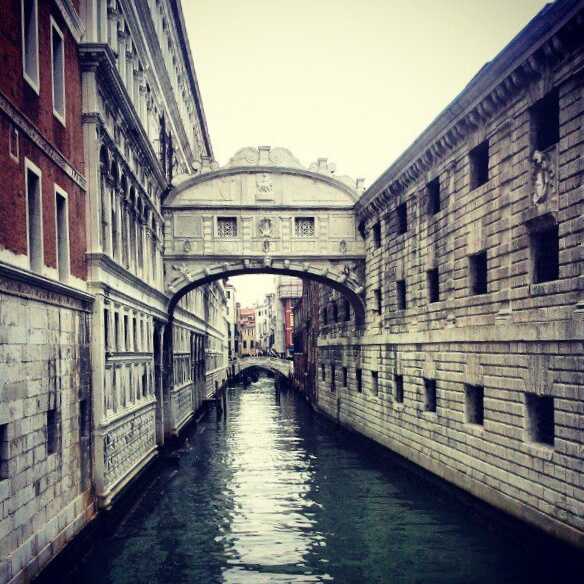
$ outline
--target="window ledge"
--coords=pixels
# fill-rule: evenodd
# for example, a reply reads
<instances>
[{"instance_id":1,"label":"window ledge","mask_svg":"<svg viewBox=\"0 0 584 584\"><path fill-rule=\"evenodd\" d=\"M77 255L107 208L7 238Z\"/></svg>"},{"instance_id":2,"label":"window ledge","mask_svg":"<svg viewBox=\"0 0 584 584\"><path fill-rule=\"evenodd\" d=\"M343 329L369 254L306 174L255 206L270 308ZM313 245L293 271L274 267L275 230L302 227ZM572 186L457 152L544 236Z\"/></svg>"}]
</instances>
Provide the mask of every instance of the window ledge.
<instances>
[{"instance_id":1,"label":"window ledge","mask_svg":"<svg viewBox=\"0 0 584 584\"><path fill-rule=\"evenodd\" d=\"M542 296L571 291L573 288L573 283L569 280L558 280L560 279L551 281L538 283L533 283L529 285L529 294L532 296Z\"/></svg>"},{"instance_id":2,"label":"window ledge","mask_svg":"<svg viewBox=\"0 0 584 584\"><path fill-rule=\"evenodd\" d=\"M525 446L528 454L542 459L547 461L551 461L553 457L554 451L554 447L548 444L530 441L525 443Z\"/></svg>"}]
</instances>

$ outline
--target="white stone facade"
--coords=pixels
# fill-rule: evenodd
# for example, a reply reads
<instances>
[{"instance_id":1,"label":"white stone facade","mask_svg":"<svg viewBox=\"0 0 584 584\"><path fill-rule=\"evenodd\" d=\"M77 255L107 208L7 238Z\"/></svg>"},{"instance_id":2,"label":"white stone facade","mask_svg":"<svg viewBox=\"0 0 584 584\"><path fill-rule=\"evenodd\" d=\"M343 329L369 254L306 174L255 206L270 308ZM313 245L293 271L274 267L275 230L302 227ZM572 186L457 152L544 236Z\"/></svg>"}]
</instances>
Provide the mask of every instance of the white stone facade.
<instances>
[{"instance_id":1,"label":"white stone facade","mask_svg":"<svg viewBox=\"0 0 584 584\"><path fill-rule=\"evenodd\" d=\"M570 542L584 546L584 358L582 247L584 204L582 153L584 149L583 2L550 4L507 48L478 74L459 97L365 193L355 208L367 237L366 284L367 319L365 328L343 322L342 299L322 291L318 375L318 407L329 415L492 504Z\"/></svg>"}]
</instances>

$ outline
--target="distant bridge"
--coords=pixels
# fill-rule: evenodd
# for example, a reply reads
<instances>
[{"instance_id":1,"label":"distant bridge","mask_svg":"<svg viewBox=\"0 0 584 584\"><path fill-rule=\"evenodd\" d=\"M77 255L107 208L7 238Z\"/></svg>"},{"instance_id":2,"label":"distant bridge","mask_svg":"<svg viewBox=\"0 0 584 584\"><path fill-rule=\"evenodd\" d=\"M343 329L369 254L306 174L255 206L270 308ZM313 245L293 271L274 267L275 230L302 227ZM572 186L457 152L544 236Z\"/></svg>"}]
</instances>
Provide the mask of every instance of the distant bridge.
<instances>
[{"instance_id":1,"label":"distant bridge","mask_svg":"<svg viewBox=\"0 0 584 584\"><path fill-rule=\"evenodd\" d=\"M283 359L272 357L247 357L239 359L239 366L240 364L239 372L242 372L252 367L259 367L282 375L288 377L293 368L293 364L291 360Z\"/></svg>"}]
</instances>

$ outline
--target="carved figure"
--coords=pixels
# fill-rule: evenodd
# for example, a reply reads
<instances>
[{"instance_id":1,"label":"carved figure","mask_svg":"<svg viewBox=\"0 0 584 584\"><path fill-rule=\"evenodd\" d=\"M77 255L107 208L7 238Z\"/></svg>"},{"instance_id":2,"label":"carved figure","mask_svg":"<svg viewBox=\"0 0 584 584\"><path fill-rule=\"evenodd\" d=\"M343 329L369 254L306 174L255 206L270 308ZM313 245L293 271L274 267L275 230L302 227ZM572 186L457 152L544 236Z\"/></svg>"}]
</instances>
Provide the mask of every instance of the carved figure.
<instances>
[{"instance_id":1,"label":"carved figure","mask_svg":"<svg viewBox=\"0 0 584 584\"><path fill-rule=\"evenodd\" d=\"M187 268L183 265L172 264L172 269L179 273L169 282L168 287L173 288L178 284L184 280L191 281L191 275Z\"/></svg>"},{"instance_id":2,"label":"carved figure","mask_svg":"<svg viewBox=\"0 0 584 584\"><path fill-rule=\"evenodd\" d=\"M268 239L267 239L263 241L263 251L266 253L268 253L270 248L270 243Z\"/></svg>"},{"instance_id":3,"label":"carved figure","mask_svg":"<svg viewBox=\"0 0 584 584\"><path fill-rule=\"evenodd\" d=\"M339 252L344 255L347 251L347 244L345 240L341 240L339 244Z\"/></svg>"},{"instance_id":4,"label":"carved figure","mask_svg":"<svg viewBox=\"0 0 584 584\"><path fill-rule=\"evenodd\" d=\"M184 242L183 249L185 253L190 253L192 249L192 245L190 241L188 240L187 240Z\"/></svg>"},{"instance_id":5,"label":"carved figure","mask_svg":"<svg viewBox=\"0 0 584 584\"><path fill-rule=\"evenodd\" d=\"M272 224L270 219L264 218L259 222L258 227L259 236L268 238L272 236Z\"/></svg>"},{"instance_id":6,"label":"carved figure","mask_svg":"<svg viewBox=\"0 0 584 584\"><path fill-rule=\"evenodd\" d=\"M533 167L534 185L533 202L536 204L540 204L546 201L555 173L549 155L540 151L535 150L532 157Z\"/></svg>"}]
</instances>

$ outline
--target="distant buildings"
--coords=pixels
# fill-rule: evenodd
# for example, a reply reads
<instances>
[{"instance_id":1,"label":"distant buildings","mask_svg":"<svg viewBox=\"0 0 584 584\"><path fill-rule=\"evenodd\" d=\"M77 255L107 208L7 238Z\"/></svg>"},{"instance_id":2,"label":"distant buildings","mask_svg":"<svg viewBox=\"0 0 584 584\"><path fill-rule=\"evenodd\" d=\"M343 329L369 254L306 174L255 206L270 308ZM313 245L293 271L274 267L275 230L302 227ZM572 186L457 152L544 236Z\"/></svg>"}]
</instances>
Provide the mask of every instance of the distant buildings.
<instances>
[{"instance_id":1,"label":"distant buildings","mask_svg":"<svg viewBox=\"0 0 584 584\"><path fill-rule=\"evenodd\" d=\"M239 312L239 328L240 338L239 353L241 357L255 356L258 350L257 345L256 320L256 310L253 308L241 308Z\"/></svg>"},{"instance_id":2,"label":"distant buildings","mask_svg":"<svg viewBox=\"0 0 584 584\"><path fill-rule=\"evenodd\" d=\"M293 352L293 335L294 323L293 308L295 303L302 296L302 281L298 278L287 276L282 276L277 278L276 284L275 313L275 324L274 347L275 351L282 355L291 355Z\"/></svg>"}]
</instances>

